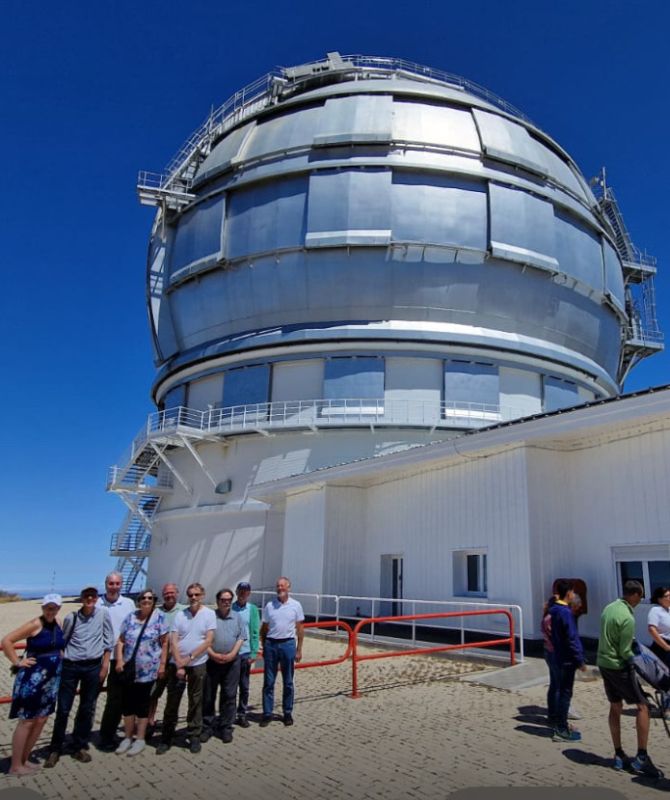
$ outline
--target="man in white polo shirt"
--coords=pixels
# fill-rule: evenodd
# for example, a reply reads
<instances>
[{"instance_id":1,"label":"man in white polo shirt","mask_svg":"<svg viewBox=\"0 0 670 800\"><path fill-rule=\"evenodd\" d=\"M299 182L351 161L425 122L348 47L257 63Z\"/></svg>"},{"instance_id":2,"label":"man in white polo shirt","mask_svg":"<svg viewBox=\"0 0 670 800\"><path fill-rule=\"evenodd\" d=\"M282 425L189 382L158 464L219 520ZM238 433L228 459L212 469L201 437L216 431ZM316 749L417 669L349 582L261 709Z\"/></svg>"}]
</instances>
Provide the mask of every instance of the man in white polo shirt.
<instances>
[{"instance_id":1,"label":"man in white polo shirt","mask_svg":"<svg viewBox=\"0 0 670 800\"><path fill-rule=\"evenodd\" d=\"M118 744L116 733L121 719L122 711L122 685L119 674L115 668L115 646L111 654L110 668L107 678L107 690L105 706L100 727L100 750L111 752L115 750ZM96 605L107 609L112 623L114 643L118 640L122 623L128 615L135 611L135 603L129 598L121 595L122 581L122 575L115 571L108 574L105 579L105 593L99 597Z\"/></svg>"},{"instance_id":2,"label":"man in white polo shirt","mask_svg":"<svg viewBox=\"0 0 670 800\"><path fill-rule=\"evenodd\" d=\"M203 693L206 674L207 650L211 646L217 625L214 611L202 605L205 595L205 588L199 583L192 583L186 590L189 607L175 614L170 633L170 662L168 666L167 698L164 716L161 741L156 750L157 756L166 753L172 744L178 719L179 706L184 690L188 686L187 733L191 753L198 753L201 749L200 736L202 732L203 712Z\"/></svg>"},{"instance_id":3,"label":"man in white polo shirt","mask_svg":"<svg viewBox=\"0 0 670 800\"><path fill-rule=\"evenodd\" d=\"M288 726L293 725L294 677L295 663L302 659L304 613L301 604L289 596L291 584L289 579L282 576L277 580L276 587L277 597L267 603L263 611L260 638L262 644L264 665L263 706L263 715L259 726L264 727L271 722L274 703L274 688L278 669L281 670L283 682L282 704L284 725Z\"/></svg>"}]
</instances>

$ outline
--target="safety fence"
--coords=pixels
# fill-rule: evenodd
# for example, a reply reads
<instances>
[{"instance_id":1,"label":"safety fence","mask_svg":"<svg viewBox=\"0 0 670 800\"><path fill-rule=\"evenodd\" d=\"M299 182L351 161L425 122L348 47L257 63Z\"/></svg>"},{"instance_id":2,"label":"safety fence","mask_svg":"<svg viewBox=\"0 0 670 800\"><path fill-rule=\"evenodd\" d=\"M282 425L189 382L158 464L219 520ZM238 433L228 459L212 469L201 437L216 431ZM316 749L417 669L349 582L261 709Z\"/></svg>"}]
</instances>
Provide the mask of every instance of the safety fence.
<instances>
[{"instance_id":1,"label":"safety fence","mask_svg":"<svg viewBox=\"0 0 670 800\"><path fill-rule=\"evenodd\" d=\"M350 698L360 698L358 686L358 666L360 662L393 657L413 655L424 655L457 650L498 646L509 646L510 665L515 665L515 630L513 614L508 610L501 608L491 608L483 610L455 611L438 613L372 617L359 620L354 627L344 620L329 620L306 623L304 627L309 630L342 629L346 635L346 646L343 653L334 658L296 663L296 669L305 669L338 665L351 661L352 688ZM481 617L486 615L502 615L507 621L508 633L505 637L424 647L407 647L393 650L387 649L380 653L359 653L359 634L364 627L382 623L398 623L445 619L459 617ZM12 696L1 696L0 704L12 703ZM263 674L263 668L259 667L251 670L251 674ZM25 649L25 643L19 643L14 646L18 650Z\"/></svg>"}]
</instances>

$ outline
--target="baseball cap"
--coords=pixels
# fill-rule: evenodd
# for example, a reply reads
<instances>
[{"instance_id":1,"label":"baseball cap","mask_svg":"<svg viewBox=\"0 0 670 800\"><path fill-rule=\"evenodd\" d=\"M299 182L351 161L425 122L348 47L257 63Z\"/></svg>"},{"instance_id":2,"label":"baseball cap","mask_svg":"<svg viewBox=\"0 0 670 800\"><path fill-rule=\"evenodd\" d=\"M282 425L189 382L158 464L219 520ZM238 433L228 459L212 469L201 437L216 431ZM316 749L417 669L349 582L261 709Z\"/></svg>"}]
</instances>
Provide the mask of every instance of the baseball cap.
<instances>
[{"instance_id":1,"label":"baseball cap","mask_svg":"<svg viewBox=\"0 0 670 800\"><path fill-rule=\"evenodd\" d=\"M243 581L237 584L236 592L245 591L251 591L251 586L249 582Z\"/></svg>"},{"instance_id":2,"label":"baseball cap","mask_svg":"<svg viewBox=\"0 0 670 800\"><path fill-rule=\"evenodd\" d=\"M47 593L43 598L41 604L42 607L52 604L58 606L62 606L62 598L60 594L56 593Z\"/></svg>"}]
</instances>

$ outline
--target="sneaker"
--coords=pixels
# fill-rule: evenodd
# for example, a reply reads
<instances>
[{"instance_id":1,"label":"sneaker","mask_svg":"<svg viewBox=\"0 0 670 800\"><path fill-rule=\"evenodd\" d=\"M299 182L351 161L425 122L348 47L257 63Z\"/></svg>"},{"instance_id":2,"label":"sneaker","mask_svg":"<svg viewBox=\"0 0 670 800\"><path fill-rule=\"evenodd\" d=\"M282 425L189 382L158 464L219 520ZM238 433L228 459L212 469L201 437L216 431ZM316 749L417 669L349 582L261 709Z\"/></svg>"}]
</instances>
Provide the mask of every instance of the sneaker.
<instances>
[{"instance_id":1,"label":"sneaker","mask_svg":"<svg viewBox=\"0 0 670 800\"><path fill-rule=\"evenodd\" d=\"M192 754L196 754L200 752L202 748L201 746L200 737L193 737L190 741L189 749Z\"/></svg>"},{"instance_id":2,"label":"sneaker","mask_svg":"<svg viewBox=\"0 0 670 800\"><path fill-rule=\"evenodd\" d=\"M204 743L208 742L212 735L212 731L209 729L207 729L202 731L199 737L200 743Z\"/></svg>"},{"instance_id":3,"label":"sneaker","mask_svg":"<svg viewBox=\"0 0 670 800\"><path fill-rule=\"evenodd\" d=\"M232 742L233 740L233 735L232 731L225 729L222 734L222 739L223 743L227 744Z\"/></svg>"},{"instance_id":4,"label":"sneaker","mask_svg":"<svg viewBox=\"0 0 670 800\"><path fill-rule=\"evenodd\" d=\"M102 752L109 753L117 751L118 744L118 740L100 740L97 749Z\"/></svg>"},{"instance_id":5,"label":"sneaker","mask_svg":"<svg viewBox=\"0 0 670 800\"><path fill-rule=\"evenodd\" d=\"M60 759L60 753L55 751L51 751L48 755L44 763L44 768L54 768Z\"/></svg>"},{"instance_id":6,"label":"sneaker","mask_svg":"<svg viewBox=\"0 0 670 800\"><path fill-rule=\"evenodd\" d=\"M555 729L552 737L552 741L557 742L573 742L580 741L582 737L580 732L573 730L563 730Z\"/></svg>"},{"instance_id":7,"label":"sneaker","mask_svg":"<svg viewBox=\"0 0 670 800\"><path fill-rule=\"evenodd\" d=\"M583 718L581 714L575 709L571 708L568 713L568 719L571 720L579 720Z\"/></svg>"},{"instance_id":8,"label":"sneaker","mask_svg":"<svg viewBox=\"0 0 670 800\"><path fill-rule=\"evenodd\" d=\"M130 750L133 744L132 738L124 738L114 752L119 755L123 755Z\"/></svg>"},{"instance_id":9,"label":"sneaker","mask_svg":"<svg viewBox=\"0 0 670 800\"><path fill-rule=\"evenodd\" d=\"M291 726L295 723L291 714L285 714L283 718L283 722L285 726Z\"/></svg>"},{"instance_id":10,"label":"sneaker","mask_svg":"<svg viewBox=\"0 0 670 800\"><path fill-rule=\"evenodd\" d=\"M128 750L128 756L134 756L138 755L145 749L146 745L145 740L141 739L136 739Z\"/></svg>"},{"instance_id":11,"label":"sneaker","mask_svg":"<svg viewBox=\"0 0 670 800\"><path fill-rule=\"evenodd\" d=\"M270 724L271 720L270 716L263 715L259 724L260 727L266 727Z\"/></svg>"},{"instance_id":12,"label":"sneaker","mask_svg":"<svg viewBox=\"0 0 670 800\"><path fill-rule=\"evenodd\" d=\"M623 757L615 754L613 765L613 768L618 771L628 771L631 767L631 758L624 754Z\"/></svg>"},{"instance_id":13,"label":"sneaker","mask_svg":"<svg viewBox=\"0 0 670 800\"><path fill-rule=\"evenodd\" d=\"M156 749L156 754L161 755L167 753L171 747L171 743L166 741L161 741L158 745Z\"/></svg>"},{"instance_id":14,"label":"sneaker","mask_svg":"<svg viewBox=\"0 0 670 800\"><path fill-rule=\"evenodd\" d=\"M659 779L663 777L663 772L656 767L648 756L637 755L632 761L630 765L633 771L641 775L654 779Z\"/></svg>"},{"instance_id":15,"label":"sneaker","mask_svg":"<svg viewBox=\"0 0 670 800\"><path fill-rule=\"evenodd\" d=\"M237 725L240 727L245 728L249 728L250 724L246 716L247 715L240 715L237 719Z\"/></svg>"},{"instance_id":16,"label":"sneaker","mask_svg":"<svg viewBox=\"0 0 670 800\"><path fill-rule=\"evenodd\" d=\"M72 758L82 763L87 763L91 762L92 758L88 751L84 749L80 749L72 754Z\"/></svg>"}]
</instances>

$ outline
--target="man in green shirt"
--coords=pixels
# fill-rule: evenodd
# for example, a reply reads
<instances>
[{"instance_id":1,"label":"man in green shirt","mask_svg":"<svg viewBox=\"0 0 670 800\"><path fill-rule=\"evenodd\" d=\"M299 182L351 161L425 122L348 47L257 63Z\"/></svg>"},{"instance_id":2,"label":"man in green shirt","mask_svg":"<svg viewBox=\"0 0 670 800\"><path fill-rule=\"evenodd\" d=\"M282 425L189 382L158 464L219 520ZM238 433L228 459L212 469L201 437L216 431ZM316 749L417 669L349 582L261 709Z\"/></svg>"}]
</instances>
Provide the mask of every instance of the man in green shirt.
<instances>
[{"instance_id":1,"label":"man in green shirt","mask_svg":"<svg viewBox=\"0 0 670 800\"><path fill-rule=\"evenodd\" d=\"M631 579L624 584L623 597L607 605L601 615L597 663L603 677L606 695L610 703L609 722L611 736L615 751L614 768L618 770L631 769L640 774L653 778L663 777L663 773L655 767L647 753L647 746L650 716L649 709L632 666L632 647L635 631L635 622L633 610L642 600L644 592L642 584ZM638 752L632 761L622 749L621 734L621 719L624 702L637 705L636 727Z\"/></svg>"}]
</instances>

